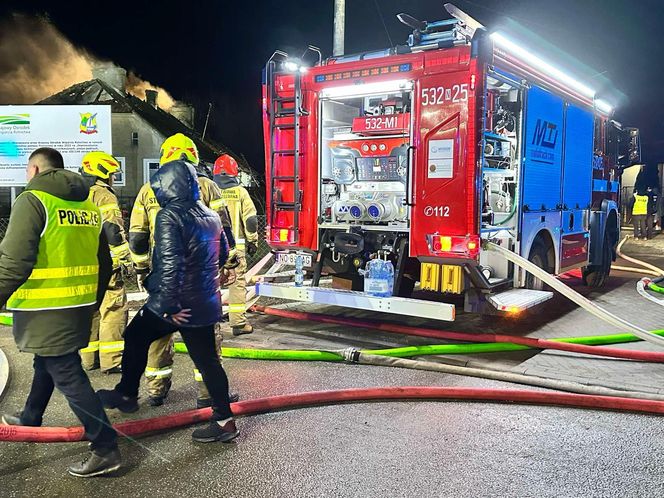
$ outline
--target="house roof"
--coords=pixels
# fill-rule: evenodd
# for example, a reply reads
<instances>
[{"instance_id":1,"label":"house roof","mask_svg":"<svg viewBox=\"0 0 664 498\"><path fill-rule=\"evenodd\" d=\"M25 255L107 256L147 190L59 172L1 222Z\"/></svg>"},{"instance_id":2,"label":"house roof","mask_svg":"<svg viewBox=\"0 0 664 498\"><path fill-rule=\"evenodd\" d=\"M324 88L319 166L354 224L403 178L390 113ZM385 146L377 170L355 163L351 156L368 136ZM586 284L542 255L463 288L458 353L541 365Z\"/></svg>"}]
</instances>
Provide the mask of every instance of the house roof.
<instances>
[{"instance_id":1,"label":"house roof","mask_svg":"<svg viewBox=\"0 0 664 498\"><path fill-rule=\"evenodd\" d=\"M124 94L100 79L94 79L76 84L37 103L39 105L83 105L87 104L110 105L112 113L136 113L161 134L166 137L170 136L176 133L182 133L191 138L195 142L202 160L208 162L213 162L220 155L225 153L234 157L244 171L253 173L245 159L232 151L227 147L216 143L207 138L202 140L200 134L169 113L142 100L130 94Z\"/></svg>"}]
</instances>

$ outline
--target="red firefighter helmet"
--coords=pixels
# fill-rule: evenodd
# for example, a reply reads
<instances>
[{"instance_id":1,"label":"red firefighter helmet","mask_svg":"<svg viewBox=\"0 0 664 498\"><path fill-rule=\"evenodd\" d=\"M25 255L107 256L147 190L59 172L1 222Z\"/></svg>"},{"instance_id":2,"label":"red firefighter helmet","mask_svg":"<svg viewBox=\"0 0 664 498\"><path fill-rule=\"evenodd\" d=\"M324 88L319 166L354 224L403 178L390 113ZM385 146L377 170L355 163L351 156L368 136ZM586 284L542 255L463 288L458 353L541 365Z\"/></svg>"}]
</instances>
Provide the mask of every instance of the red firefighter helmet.
<instances>
[{"instance_id":1,"label":"red firefighter helmet","mask_svg":"<svg viewBox=\"0 0 664 498\"><path fill-rule=\"evenodd\" d=\"M232 156L225 154L217 158L214 164L213 175L225 174L229 176L236 177L239 173L239 168L236 160Z\"/></svg>"}]
</instances>

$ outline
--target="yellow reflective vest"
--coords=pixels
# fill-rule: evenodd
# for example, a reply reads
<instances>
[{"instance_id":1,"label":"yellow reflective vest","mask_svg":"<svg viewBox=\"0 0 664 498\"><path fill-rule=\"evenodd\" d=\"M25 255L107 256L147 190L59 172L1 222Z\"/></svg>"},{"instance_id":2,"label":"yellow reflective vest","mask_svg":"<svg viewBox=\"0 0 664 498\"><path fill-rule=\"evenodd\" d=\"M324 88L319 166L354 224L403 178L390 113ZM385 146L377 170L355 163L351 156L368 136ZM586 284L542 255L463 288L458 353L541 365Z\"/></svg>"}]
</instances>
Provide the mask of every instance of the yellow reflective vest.
<instances>
[{"instance_id":1,"label":"yellow reflective vest","mask_svg":"<svg viewBox=\"0 0 664 498\"><path fill-rule=\"evenodd\" d=\"M46 215L46 223L39 242L37 260L29 277L7 301L7 310L33 311L81 307L95 304L98 284L98 258L99 238L102 224L100 210L90 201L68 201L42 191L30 190L20 195L34 195L43 204Z\"/></svg>"},{"instance_id":2,"label":"yellow reflective vest","mask_svg":"<svg viewBox=\"0 0 664 498\"><path fill-rule=\"evenodd\" d=\"M642 195L634 194L635 201L632 210L632 215L648 215L648 205L649 197L646 195Z\"/></svg>"}]
</instances>

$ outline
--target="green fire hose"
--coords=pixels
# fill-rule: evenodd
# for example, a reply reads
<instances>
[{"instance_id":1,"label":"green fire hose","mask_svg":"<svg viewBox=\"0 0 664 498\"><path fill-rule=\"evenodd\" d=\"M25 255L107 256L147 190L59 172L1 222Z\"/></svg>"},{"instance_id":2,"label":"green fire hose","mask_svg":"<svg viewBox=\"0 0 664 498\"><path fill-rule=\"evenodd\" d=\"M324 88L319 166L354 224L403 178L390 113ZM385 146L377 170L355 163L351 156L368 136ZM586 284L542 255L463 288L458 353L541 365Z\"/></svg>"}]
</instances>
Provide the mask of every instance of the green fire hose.
<instances>
[{"instance_id":1,"label":"green fire hose","mask_svg":"<svg viewBox=\"0 0 664 498\"><path fill-rule=\"evenodd\" d=\"M474 344L452 344L413 346L373 350L361 350L365 354L403 358L430 355L461 354L473 354L527 350L532 348L522 345L507 343L478 343ZM343 361L343 355L331 352L316 350L281 350L222 347L222 356L226 358L299 361ZM623 333L610 335L552 339L553 341L587 345L608 345L642 341L635 335ZM175 353L187 353L186 344L177 341L174 346ZM656 330L651 333L664 337L664 330Z\"/></svg>"}]
</instances>

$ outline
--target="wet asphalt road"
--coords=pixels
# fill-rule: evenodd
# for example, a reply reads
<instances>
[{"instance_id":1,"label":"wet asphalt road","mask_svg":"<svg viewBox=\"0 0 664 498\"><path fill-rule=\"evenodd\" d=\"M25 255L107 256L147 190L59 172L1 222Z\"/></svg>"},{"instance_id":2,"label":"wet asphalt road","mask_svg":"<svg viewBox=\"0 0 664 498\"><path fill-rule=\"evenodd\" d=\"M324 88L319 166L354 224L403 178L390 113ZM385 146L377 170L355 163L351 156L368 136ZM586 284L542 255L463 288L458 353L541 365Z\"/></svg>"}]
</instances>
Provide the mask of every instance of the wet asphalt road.
<instances>
[{"instance_id":1,"label":"wet asphalt road","mask_svg":"<svg viewBox=\"0 0 664 498\"><path fill-rule=\"evenodd\" d=\"M663 464L660 456L664 450L664 433L660 417L561 408L499 404L445 402L392 402L352 404L301 409L240 419L241 436L232 444L197 444L191 441L189 428L121 443L127 467L117 477L83 480L64 475L66 466L86 456L86 444L0 444L0 496L235 496L239 497L310 496L462 496L473 497L496 496L664 496ZM233 383L245 399L283 393L334 388L390 385L501 386L493 382L417 371L334 364L224 360ZM177 355L175 387L165 406L160 408L142 407L131 419L190 409L196 394L188 375L190 365L187 356ZM72 425L77 423L59 394L55 395L47 412L47 425ZM6 411L20 405L30 378L18 373L0 409ZM15 355L3 330L0 345L11 354L14 371L28 373L29 355ZM95 386L111 385L113 381L95 372L92 376ZM129 418L112 411L113 422Z\"/></svg>"}]
</instances>

